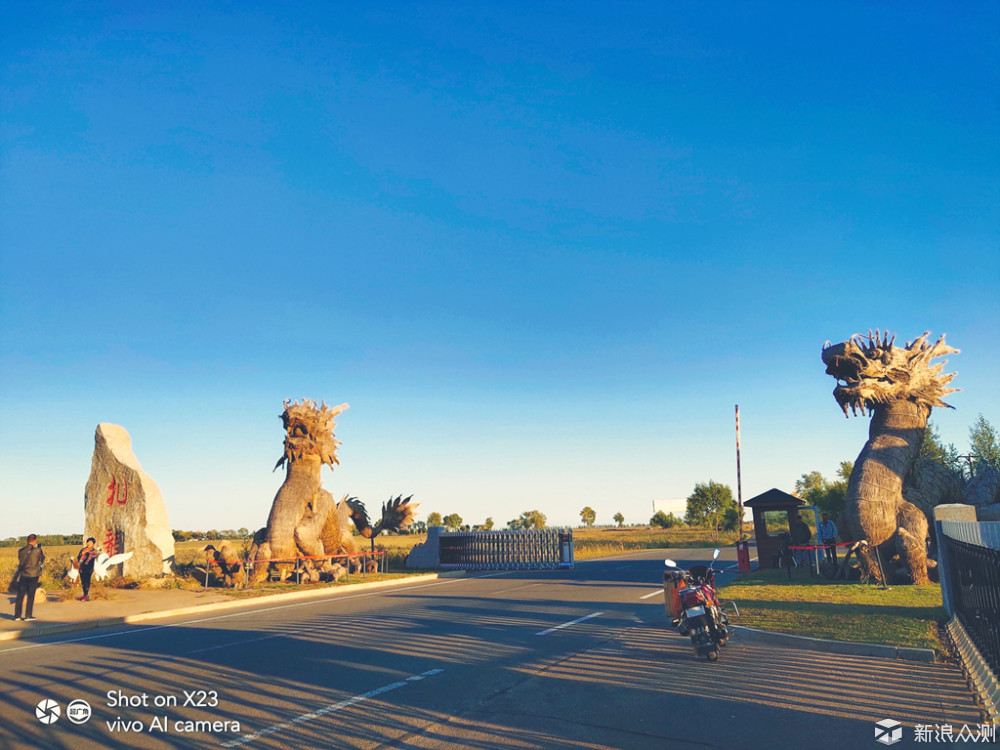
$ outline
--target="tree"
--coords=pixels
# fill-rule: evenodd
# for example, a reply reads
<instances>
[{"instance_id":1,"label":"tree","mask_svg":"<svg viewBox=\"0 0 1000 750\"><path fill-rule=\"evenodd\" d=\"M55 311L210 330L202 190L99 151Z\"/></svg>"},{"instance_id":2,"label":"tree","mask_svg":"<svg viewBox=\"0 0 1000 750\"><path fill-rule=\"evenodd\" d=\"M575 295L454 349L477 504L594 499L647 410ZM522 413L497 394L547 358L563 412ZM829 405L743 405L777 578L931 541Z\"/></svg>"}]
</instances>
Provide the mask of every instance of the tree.
<instances>
[{"instance_id":1,"label":"tree","mask_svg":"<svg viewBox=\"0 0 1000 750\"><path fill-rule=\"evenodd\" d=\"M592 527L596 519L596 512L590 507L588 506L581 509L580 516L582 520L588 527Z\"/></svg>"},{"instance_id":2,"label":"tree","mask_svg":"<svg viewBox=\"0 0 1000 750\"><path fill-rule=\"evenodd\" d=\"M453 513L443 518L443 524L447 529L454 530L459 530L463 523L463 519L456 513Z\"/></svg>"},{"instance_id":3,"label":"tree","mask_svg":"<svg viewBox=\"0 0 1000 750\"><path fill-rule=\"evenodd\" d=\"M962 473L963 467L954 444L944 444L941 439L936 426L928 420L919 453L919 458L934 460L953 472Z\"/></svg>"},{"instance_id":4,"label":"tree","mask_svg":"<svg viewBox=\"0 0 1000 750\"><path fill-rule=\"evenodd\" d=\"M422 534L426 532L427 528L427 523L423 521L416 521L410 528L410 532L416 534Z\"/></svg>"},{"instance_id":5,"label":"tree","mask_svg":"<svg viewBox=\"0 0 1000 750\"><path fill-rule=\"evenodd\" d=\"M807 505L813 505L835 518L842 512L845 506L847 485L851 473L853 469L853 461L842 461L837 472L839 479L833 482L829 481L817 470L803 475L795 484L795 494L805 501Z\"/></svg>"},{"instance_id":6,"label":"tree","mask_svg":"<svg viewBox=\"0 0 1000 750\"><path fill-rule=\"evenodd\" d=\"M494 522L492 518L488 516L483 524L475 526L473 530L488 531L494 529Z\"/></svg>"},{"instance_id":7,"label":"tree","mask_svg":"<svg viewBox=\"0 0 1000 750\"><path fill-rule=\"evenodd\" d=\"M544 514L537 510L531 510L522 513L520 517L507 522L508 528L513 530L524 529L544 529L547 519Z\"/></svg>"},{"instance_id":8,"label":"tree","mask_svg":"<svg viewBox=\"0 0 1000 750\"><path fill-rule=\"evenodd\" d=\"M613 517L613 519L616 523L619 529L623 527L625 518L621 512L617 512Z\"/></svg>"},{"instance_id":9,"label":"tree","mask_svg":"<svg viewBox=\"0 0 1000 750\"><path fill-rule=\"evenodd\" d=\"M995 429L980 413L976 422L969 430L970 453L973 464L973 471L978 472L982 466L988 465L1000 472L1000 440Z\"/></svg>"},{"instance_id":10,"label":"tree","mask_svg":"<svg viewBox=\"0 0 1000 750\"><path fill-rule=\"evenodd\" d=\"M730 488L726 485L710 480L708 484L699 483L695 487L694 491L687 499L687 506L684 520L690 525L700 525L714 528L717 534L720 529L730 531L738 527L739 521L739 510Z\"/></svg>"},{"instance_id":11,"label":"tree","mask_svg":"<svg viewBox=\"0 0 1000 750\"><path fill-rule=\"evenodd\" d=\"M660 509L650 520L650 525L666 529L672 528L682 524L682 520L672 513L668 514L661 510Z\"/></svg>"},{"instance_id":12,"label":"tree","mask_svg":"<svg viewBox=\"0 0 1000 750\"><path fill-rule=\"evenodd\" d=\"M437 512L431 512L428 516L426 523L427 527L440 526L444 526L441 514Z\"/></svg>"}]
</instances>

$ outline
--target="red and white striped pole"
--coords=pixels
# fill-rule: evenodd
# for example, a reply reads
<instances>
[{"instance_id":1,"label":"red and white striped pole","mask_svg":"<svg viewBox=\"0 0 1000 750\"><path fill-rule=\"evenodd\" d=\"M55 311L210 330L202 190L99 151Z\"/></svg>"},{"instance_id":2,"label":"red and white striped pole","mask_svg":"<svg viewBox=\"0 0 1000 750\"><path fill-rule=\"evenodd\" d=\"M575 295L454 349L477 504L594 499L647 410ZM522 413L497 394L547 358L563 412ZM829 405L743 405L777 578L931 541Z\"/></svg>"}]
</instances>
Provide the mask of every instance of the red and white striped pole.
<instances>
[{"instance_id":1,"label":"red and white striped pole","mask_svg":"<svg viewBox=\"0 0 1000 750\"><path fill-rule=\"evenodd\" d=\"M737 492L739 519L739 539L737 543L737 550L738 570L741 572L750 572L751 567L748 542L745 541L743 529L743 510L741 482L739 405L737 404L735 408L736 436L737 482Z\"/></svg>"},{"instance_id":2,"label":"red and white striped pole","mask_svg":"<svg viewBox=\"0 0 1000 750\"><path fill-rule=\"evenodd\" d=\"M736 442L737 489L739 517L739 540L743 542L743 509L741 489L740 445L739 405L737 404L735 408Z\"/></svg>"}]
</instances>

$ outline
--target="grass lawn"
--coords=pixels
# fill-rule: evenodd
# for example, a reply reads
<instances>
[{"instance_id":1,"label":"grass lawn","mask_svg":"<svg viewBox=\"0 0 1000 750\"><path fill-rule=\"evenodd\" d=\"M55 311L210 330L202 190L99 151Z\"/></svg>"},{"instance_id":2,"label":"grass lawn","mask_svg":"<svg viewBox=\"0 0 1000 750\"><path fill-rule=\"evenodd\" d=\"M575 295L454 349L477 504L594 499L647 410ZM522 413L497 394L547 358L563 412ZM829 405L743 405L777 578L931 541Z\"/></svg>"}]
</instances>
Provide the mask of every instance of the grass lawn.
<instances>
[{"instance_id":1,"label":"grass lawn","mask_svg":"<svg viewBox=\"0 0 1000 750\"><path fill-rule=\"evenodd\" d=\"M806 577L804 570L789 581L785 570L761 570L737 576L720 587L721 598L735 600L742 614L738 624L752 628L827 639L935 649L939 656L949 652L938 634L938 624L946 619L940 585L896 586L884 590L874 585Z\"/></svg>"}]
</instances>

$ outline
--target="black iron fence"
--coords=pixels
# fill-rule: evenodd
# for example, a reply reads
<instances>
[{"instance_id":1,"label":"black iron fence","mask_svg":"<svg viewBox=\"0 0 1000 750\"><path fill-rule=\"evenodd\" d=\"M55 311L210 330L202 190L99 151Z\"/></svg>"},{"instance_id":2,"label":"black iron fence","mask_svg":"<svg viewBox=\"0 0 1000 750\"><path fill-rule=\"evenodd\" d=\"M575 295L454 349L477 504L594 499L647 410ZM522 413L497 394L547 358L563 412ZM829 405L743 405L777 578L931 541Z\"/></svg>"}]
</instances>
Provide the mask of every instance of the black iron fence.
<instances>
[{"instance_id":1,"label":"black iron fence","mask_svg":"<svg viewBox=\"0 0 1000 750\"><path fill-rule=\"evenodd\" d=\"M573 566L572 530L543 529L539 530L509 530L440 533L439 567L443 569L493 570L539 569Z\"/></svg>"},{"instance_id":2,"label":"black iron fence","mask_svg":"<svg viewBox=\"0 0 1000 750\"><path fill-rule=\"evenodd\" d=\"M951 524L944 524L944 533L939 536L939 542L948 548L940 551L948 558L945 572L946 580L942 580L949 610L956 615L995 676L1000 677L1000 549L995 548L993 529L986 528L986 524Z\"/></svg>"},{"instance_id":3,"label":"black iron fence","mask_svg":"<svg viewBox=\"0 0 1000 750\"><path fill-rule=\"evenodd\" d=\"M950 548L950 589L956 614L995 675L1000 675L1000 550L993 549L945 537Z\"/></svg>"}]
</instances>

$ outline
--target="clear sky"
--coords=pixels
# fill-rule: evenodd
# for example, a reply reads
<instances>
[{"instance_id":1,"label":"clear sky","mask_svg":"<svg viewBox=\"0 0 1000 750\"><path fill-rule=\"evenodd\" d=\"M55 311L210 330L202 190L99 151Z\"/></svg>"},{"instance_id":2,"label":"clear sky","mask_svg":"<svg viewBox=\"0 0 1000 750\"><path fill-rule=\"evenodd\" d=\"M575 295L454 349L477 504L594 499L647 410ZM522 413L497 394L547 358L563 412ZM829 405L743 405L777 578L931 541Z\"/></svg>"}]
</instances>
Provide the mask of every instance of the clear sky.
<instances>
[{"instance_id":1,"label":"clear sky","mask_svg":"<svg viewBox=\"0 0 1000 750\"><path fill-rule=\"evenodd\" d=\"M304 397L351 405L338 419L341 466L323 476L328 491L357 495L375 509L393 494L415 495L421 519L433 511L499 524L537 508L554 524L578 524L587 504L604 524L620 511L629 523L648 521L654 499L683 497L709 478L736 487L734 404L741 406L743 499L819 470L829 477L865 443L867 419L843 419L820 359L821 345L879 326L908 341L929 329L963 351L948 362L962 391L931 419L961 451L979 412L1000 427L1000 3L802 3L79 3L4 4L0 104L0 535L80 532L95 429L101 421L125 426L144 469L158 482L174 529L262 527L283 474L270 472L282 451L281 402Z\"/></svg>"}]
</instances>

